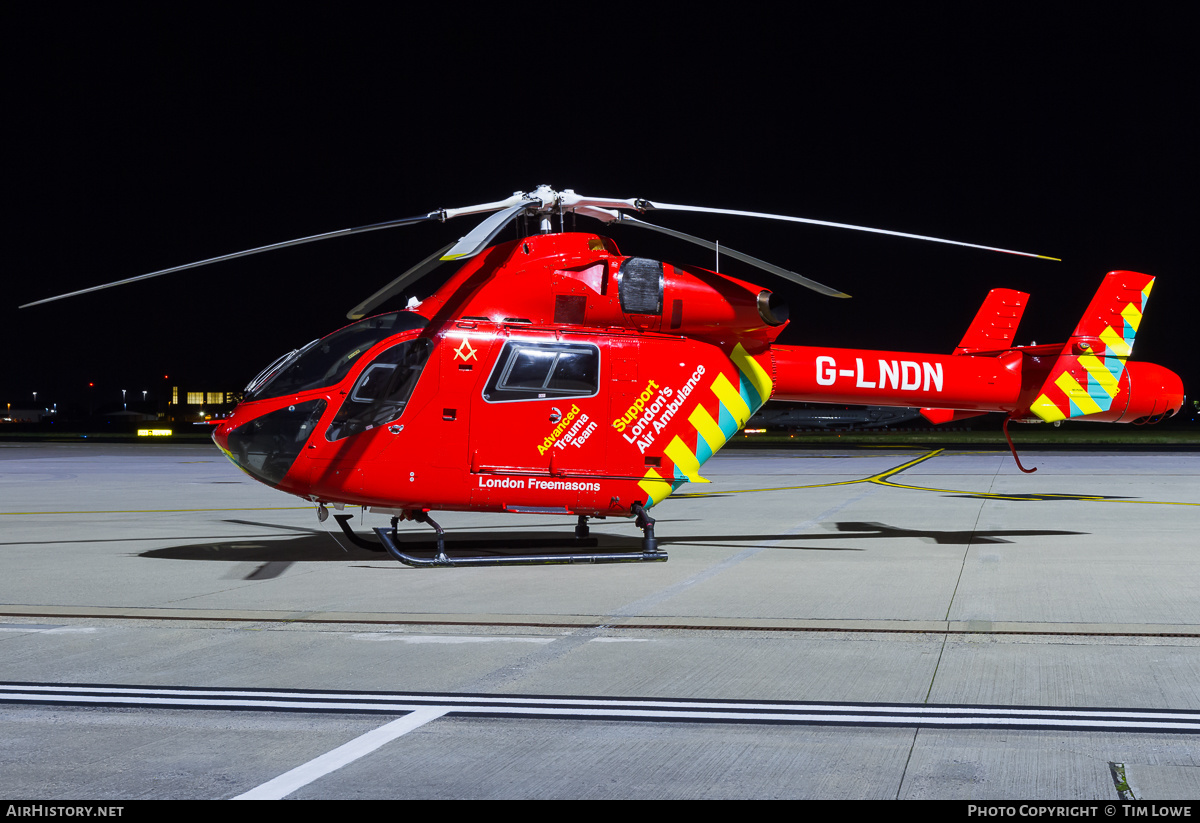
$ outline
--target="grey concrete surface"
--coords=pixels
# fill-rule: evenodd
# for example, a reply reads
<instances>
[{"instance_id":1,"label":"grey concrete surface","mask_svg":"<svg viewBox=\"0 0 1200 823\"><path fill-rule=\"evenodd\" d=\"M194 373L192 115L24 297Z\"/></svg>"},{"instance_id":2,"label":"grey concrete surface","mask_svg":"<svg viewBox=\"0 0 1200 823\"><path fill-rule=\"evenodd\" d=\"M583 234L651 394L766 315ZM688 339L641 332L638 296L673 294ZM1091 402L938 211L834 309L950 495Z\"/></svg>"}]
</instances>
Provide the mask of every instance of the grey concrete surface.
<instances>
[{"instance_id":1,"label":"grey concrete surface","mask_svg":"<svg viewBox=\"0 0 1200 823\"><path fill-rule=\"evenodd\" d=\"M350 546L305 504L248 479L209 446L0 443L0 679L5 682L743 700L1200 710L1200 454L1162 452L1032 452L1022 457L1040 471L1022 475L1006 452L940 452L895 474L894 469L930 453L900 450L724 452L704 466L709 485L690 485L654 511L668 564L418 570ZM1108 764L1122 762L1140 798L1200 798L1200 736L1144 732L786 725L449 716L431 721L303 785L291 797L821 797L1118 800ZM379 728L394 718L340 713L286 713L100 706L6 705L0 711L0 795L45 798L235 797ZM568 518L444 513L438 518L454 541L572 535ZM641 541L631 522L610 520L591 525L603 548L635 550ZM428 542L425 526L409 525L406 540ZM361 529L387 521L368 514Z\"/></svg>"}]
</instances>

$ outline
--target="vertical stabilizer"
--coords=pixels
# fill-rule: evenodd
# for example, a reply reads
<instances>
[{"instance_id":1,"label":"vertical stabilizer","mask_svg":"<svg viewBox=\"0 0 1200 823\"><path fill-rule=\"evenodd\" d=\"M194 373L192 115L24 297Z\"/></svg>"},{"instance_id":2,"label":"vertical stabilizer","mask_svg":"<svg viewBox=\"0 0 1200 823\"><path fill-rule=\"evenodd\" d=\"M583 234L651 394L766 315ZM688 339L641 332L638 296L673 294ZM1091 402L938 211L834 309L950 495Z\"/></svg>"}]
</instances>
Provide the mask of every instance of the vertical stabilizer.
<instances>
[{"instance_id":1,"label":"vertical stabilizer","mask_svg":"<svg viewBox=\"0 0 1200 823\"><path fill-rule=\"evenodd\" d=\"M1127 271L1113 271L1107 275L1031 406L1030 411L1044 421L1051 422L1108 411L1117 393L1154 280L1153 276Z\"/></svg>"}]
</instances>

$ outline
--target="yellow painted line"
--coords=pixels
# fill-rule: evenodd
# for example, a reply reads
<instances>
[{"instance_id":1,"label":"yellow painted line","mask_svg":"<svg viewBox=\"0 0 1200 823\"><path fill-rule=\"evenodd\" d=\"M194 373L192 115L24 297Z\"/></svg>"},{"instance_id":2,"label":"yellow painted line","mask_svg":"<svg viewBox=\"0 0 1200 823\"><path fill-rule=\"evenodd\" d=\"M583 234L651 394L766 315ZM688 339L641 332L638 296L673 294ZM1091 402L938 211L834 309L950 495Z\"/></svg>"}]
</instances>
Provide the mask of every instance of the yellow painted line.
<instances>
[{"instance_id":1,"label":"yellow painted line","mask_svg":"<svg viewBox=\"0 0 1200 823\"><path fill-rule=\"evenodd\" d=\"M253 511L308 510L314 506L290 506L288 507L248 507L226 508L195 508L173 509L137 510L99 510L65 511L23 512L0 512L0 516L29 515L85 515L132 513L136 514L151 513L198 512Z\"/></svg>"},{"instance_id":2,"label":"yellow painted line","mask_svg":"<svg viewBox=\"0 0 1200 823\"><path fill-rule=\"evenodd\" d=\"M791 490L811 489L872 482L878 482L897 473L942 453L944 449L937 449L922 456L881 473L867 477L844 481L836 481L817 484L753 489L749 489L719 492L706 492L683 494L677 494L676 497L702 497L727 494Z\"/></svg>"},{"instance_id":3,"label":"yellow painted line","mask_svg":"<svg viewBox=\"0 0 1200 823\"><path fill-rule=\"evenodd\" d=\"M1068 499L1080 499L1085 500L1098 499L1104 502L1140 504L1165 505L1194 506L1200 506L1200 503L1193 503L1177 501L1164 501L1142 500L1120 499L1097 498L1079 497L1072 497ZM1046 495L1047 499L1052 495Z\"/></svg>"},{"instance_id":4,"label":"yellow painted line","mask_svg":"<svg viewBox=\"0 0 1200 823\"><path fill-rule=\"evenodd\" d=\"M1200 506L1200 503L1122 499L1115 499L1100 495L1080 495L1047 493L1005 494L954 489L932 488L894 482L890 478L913 466L944 453L945 449L936 449L924 455L872 476L849 480L807 485L676 494L676 498L695 498L748 493L813 489L864 483L873 483L894 488L967 496L991 500L1007 500L1023 502L1066 501L1128 503L1160 505Z\"/></svg>"},{"instance_id":5,"label":"yellow painted line","mask_svg":"<svg viewBox=\"0 0 1200 823\"><path fill-rule=\"evenodd\" d=\"M843 485L852 485L868 481L864 479L851 480L818 484L748 489L708 492L678 493L673 496L677 498L699 498L737 494L813 489Z\"/></svg>"},{"instance_id":6,"label":"yellow painted line","mask_svg":"<svg viewBox=\"0 0 1200 823\"><path fill-rule=\"evenodd\" d=\"M936 449L922 456L889 470L865 479L867 481L871 481L888 477L943 453L945 449Z\"/></svg>"}]
</instances>

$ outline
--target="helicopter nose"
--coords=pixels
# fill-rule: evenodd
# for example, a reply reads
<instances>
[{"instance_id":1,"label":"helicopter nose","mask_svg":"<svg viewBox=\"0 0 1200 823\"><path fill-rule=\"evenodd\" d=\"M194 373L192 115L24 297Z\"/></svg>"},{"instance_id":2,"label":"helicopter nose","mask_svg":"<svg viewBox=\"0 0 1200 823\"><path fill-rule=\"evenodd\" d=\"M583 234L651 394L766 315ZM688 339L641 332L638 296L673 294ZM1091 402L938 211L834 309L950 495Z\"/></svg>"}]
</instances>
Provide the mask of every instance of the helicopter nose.
<instances>
[{"instance_id":1,"label":"helicopter nose","mask_svg":"<svg viewBox=\"0 0 1200 823\"><path fill-rule=\"evenodd\" d=\"M292 402L262 414L238 414L218 427L213 434L214 442L234 464L258 480L270 486L279 486L292 467L327 406L325 399L316 399L303 402Z\"/></svg>"},{"instance_id":2,"label":"helicopter nose","mask_svg":"<svg viewBox=\"0 0 1200 823\"><path fill-rule=\"evenodd\" d=\"M229 456L228 435L236 426L233 417L217 425L213 431L212 438L216 446L225 454Z\"/></svg>"}]
</instances>

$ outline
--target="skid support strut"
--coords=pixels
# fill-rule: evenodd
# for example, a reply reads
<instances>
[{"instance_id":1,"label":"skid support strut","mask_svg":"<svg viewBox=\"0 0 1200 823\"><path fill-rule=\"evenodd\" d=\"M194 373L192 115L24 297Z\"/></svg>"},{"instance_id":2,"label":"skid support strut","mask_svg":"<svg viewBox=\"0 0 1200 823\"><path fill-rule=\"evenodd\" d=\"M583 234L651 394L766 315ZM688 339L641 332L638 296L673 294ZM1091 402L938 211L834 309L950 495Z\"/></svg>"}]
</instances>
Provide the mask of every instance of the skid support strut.
<instances>
[{"instance_id":1,"label":"skid support strut","mask_svg":"<svg viewBox=\"0 0 1200 823\"><path fill-rule=\"evenodd\" d=\"M635 524L643 530L643 555L658 554L657 543L654 532L655 520L648 515L644 506L640 503L634 503L630 510L636 515Z\"/></svg>"}]
</instances>

